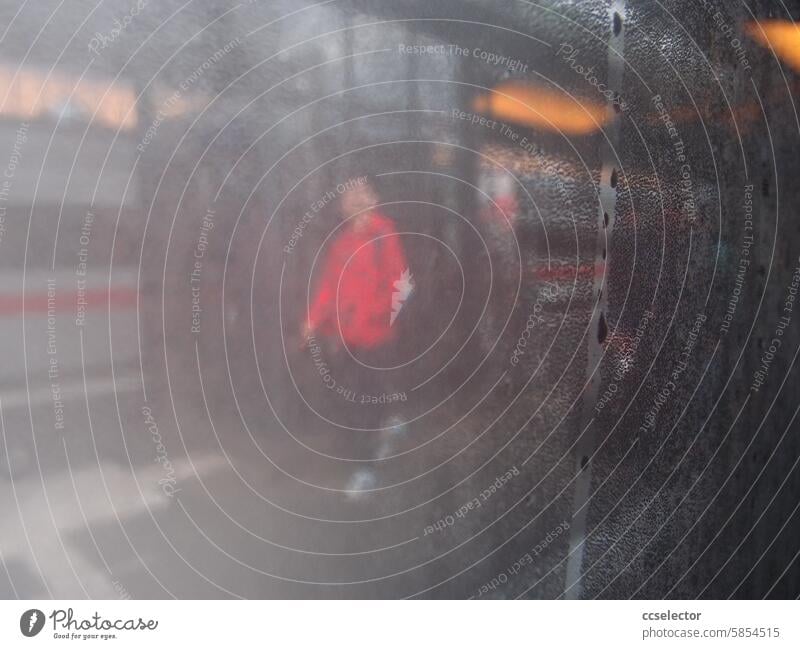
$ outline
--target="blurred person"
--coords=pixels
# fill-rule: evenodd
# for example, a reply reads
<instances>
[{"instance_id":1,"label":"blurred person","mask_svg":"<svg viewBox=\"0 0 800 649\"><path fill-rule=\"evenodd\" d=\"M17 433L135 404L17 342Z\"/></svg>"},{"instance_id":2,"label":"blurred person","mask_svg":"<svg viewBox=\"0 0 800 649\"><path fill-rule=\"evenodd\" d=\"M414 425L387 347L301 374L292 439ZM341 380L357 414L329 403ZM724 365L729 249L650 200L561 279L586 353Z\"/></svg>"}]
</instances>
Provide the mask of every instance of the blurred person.
<instances>
[{"instance_id":1,"label":"blurred person","mask_svg":"<svg viewBox=\"0 0 800 649\"><path fill-rule=\"evenodd\" d=\"M395 339L393 301L394 293L404 289L395 287L395 282L402 282L410 276L404 251L392 219L377 210L378 196L368 177L362 177L350 183L340 198L341 215L346 224L331 246L323 266L323 271L305 323L306 338L313 333L334 340L340 340L352 350L380 350Z\"/></svg>"},{"instance_id":2,"label":"blurred person","mask_svg":"<svg viewBox=\"0 0 800 649\"><path fill-rule=\"evenodd\" d=\"M521 212L515 177L507 171L492 167L483 169L479 177L478 214L482 227L483 238L486 243L486 261L492 272L492 304L479 324L481 342L486 354L492 350L500 355L506 355L505 347L497 348L498 338L502 336L504 326L510 334L500 338L505 345L513 337L513 333L522 329L515 318L520 286L520 243L518 239L518 224ZM510 386L511 376L507 375L504 383Z\"/></svg>"},{"instance_id":3,"label":"blurred person","mask_svg":"<svg viewBox=\"0 0 800 649\"><path fill-rule=\"evenodd\" d=\"M308 342L314 341L327 352L343 411L353 411L357 428L368 429L376 443L377 452L372 455L378 458L388 455L395 445L394 439L405 430L397 411L406 394L394 391L392 376L396 370L386 369L397 363L398 328L395 322L413 289L412 279L402 242L392 219L379 211L379 197L369 177L363 176L347 183L339 201L339 215L345 222L328 249L303 328L303 339ZM353 475L348 488L358 490L367 488L374 483L374 474L362 468Z\"/></svg>"}]
</instances>

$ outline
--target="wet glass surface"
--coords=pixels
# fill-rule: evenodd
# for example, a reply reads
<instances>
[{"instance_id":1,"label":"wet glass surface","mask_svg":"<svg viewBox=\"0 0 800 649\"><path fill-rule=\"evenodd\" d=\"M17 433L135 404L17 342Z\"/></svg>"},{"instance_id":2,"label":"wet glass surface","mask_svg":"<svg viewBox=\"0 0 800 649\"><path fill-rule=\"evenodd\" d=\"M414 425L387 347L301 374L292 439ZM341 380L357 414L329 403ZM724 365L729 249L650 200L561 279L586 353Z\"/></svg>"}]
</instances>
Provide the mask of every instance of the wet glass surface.
<instances>
[{"instance_id":1,"label":"wet glass surface","mask_svg":"<svg viewBox=\"0 0 800 649\"><path fill-rule=\"evenodd\" d=\"M800 45L797 3L651 2L370 2L52 1L0 1L0 418L3 440L0 450L0 593L7 598L431 597L446 598L796 597L798 593L798 380L800 237L797 226Z\"/></svg>"}]
</instances>

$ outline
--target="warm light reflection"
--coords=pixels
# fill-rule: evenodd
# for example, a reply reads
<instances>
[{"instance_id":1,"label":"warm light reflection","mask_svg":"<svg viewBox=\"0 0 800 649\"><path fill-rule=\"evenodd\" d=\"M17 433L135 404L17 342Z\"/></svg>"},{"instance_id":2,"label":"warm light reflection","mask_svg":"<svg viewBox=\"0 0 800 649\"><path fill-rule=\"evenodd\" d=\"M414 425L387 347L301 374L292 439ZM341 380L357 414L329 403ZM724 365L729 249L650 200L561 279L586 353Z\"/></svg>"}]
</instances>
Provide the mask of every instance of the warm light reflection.
<instances>
[{"instance_id":1,"label":"warm light reflection","mask_svg":"<svg viewBox=\"0 0 800 649\"><path fill-rule=\"evenodd\" d=\"M533 147L526 148L518 147L512 147L507 144L490 143L481 148L482 157L480 161L481 168L485 170L495 169L499 166L507 172L521 178L532 178L560 180L566 183L573 182L584 172L563 156L552 155Z\"/></svg>"},{"instance_id":2,"label":"warm light reflection","mask_svg":"<svg viewBox=\"0 0 800 649\"><path fill-rule=\"evenodd\" d=\"M765 47L771 47L779 58L796 70L800 72L800 27L795 22L775 19L773 20L751 21L746 26L746 33Z\"/></svg>"},{"instance_id":3,"label":"warm light reflection","mask_svg":"<svg viewBox=\"0 0 800 649\"><path fill-rule=\"evenodd\" d=\"M0 117L9 117L26 120L61 115L86 119L110 128L126 130L133 129L138 122L134 89L126 84L94 79L82 79L56 71L50 73L27 67L19 68L0 64Z\"/></svg>"},{"instance_id":4,"label":"warm light reflection","mask_svg":"<svg viewBox=\"0 0 800 649\"><path fill-rule=\"evenodd\" d=\"M508 122L559 132L576 135L588 134L598 130L612 118L612 112L604 105L597 104L581 99L574 99L562 92L517 82L508 82L496 86L491 93L477 96L472 104L474 110Z\"/></svg>"},{"instance_id":5,"label":"warm light reflection","mask_svg":"<svg viewBox=\"0 0 800 649\"><path fill-rule=\"evenodd\" d=\"M191 96L187 96L179 90L167 85L155 82L152 87L150 99L153 105L158 111L161 117L174 119L185 116L191 112L199 112L210 103L210 98L198 92L193 92Z\"/></svg>"}]
</instances>

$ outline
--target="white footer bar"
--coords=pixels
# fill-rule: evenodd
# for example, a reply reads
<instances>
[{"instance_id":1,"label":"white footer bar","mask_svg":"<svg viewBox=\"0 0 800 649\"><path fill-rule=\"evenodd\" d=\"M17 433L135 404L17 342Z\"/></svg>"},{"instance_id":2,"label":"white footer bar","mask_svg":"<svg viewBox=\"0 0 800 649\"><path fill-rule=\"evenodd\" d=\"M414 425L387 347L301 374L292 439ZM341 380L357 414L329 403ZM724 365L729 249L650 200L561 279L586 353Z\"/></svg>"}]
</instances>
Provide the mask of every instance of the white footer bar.
<instances>
[{"instance_id":1,"label":"white footer bar","mask_svg":"<svg viewBox=\"0 0 800 649\"><path fill-rule=\"evenodd\" d=\"M75 601L10 601L0 602L0 647L67 645L98 642L117 647L180 647L184 646L267 647L335 647L374 646L383 648L464 647L521 647L565 646L626 647L667 646L771 647L798 646L800 604L795 601L672 602L658 601L463 601L135 601ZM34 641L23 634L37 631Z\"/></svg>"}]
</instances>

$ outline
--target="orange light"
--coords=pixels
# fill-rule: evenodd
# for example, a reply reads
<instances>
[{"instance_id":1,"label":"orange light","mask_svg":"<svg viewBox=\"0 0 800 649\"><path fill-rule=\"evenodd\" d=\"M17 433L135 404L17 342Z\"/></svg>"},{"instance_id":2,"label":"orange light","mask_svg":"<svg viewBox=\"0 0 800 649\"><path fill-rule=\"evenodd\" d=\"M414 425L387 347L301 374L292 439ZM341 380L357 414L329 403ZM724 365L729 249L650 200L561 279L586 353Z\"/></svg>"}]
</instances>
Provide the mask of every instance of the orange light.
<instances>
[{"instance_id":1,"label":"orange light","mask_svg":"<svg viewBox=\"0 0 800 649\"><path fill-rule=\"evenodd\" d=\"M585 135L598 130L614 117L612 111L606 106L572 98L560 91L556 91L518 82L508 82L496 86L490 93L477 96L473 102L473 110L509 122L574 135Z\"/></svg>"},{"instance_id":2,"label":"orange light","mask_svg":"<svg viewBox=\"0 0 800 649\"><path fill-rule=\"evenodd\" d=\"M86 120L93 116L93 121L106 127L127 130L133 129L137 123L136 99L133 87L123 83L100 80L78 79L56 70L48 75L44 71L25 66L17 70L9 65L0 65L0 116L24 119L33 119L49 115L56 115L63 110L67 100Z\"/></svg>"},{"instance_id":3,"label":"orange light","mask_svg":"<svg viewBox=\"0 0 800 649\"><path fill-rule=\"evenodd\" d=\"M795 22L774 19L761 21L750 21L746 26L746 31L749 36L765 47L771 47L779 58L796 70L800 72L800 27Z\"/></svg>"}]
</instances>

